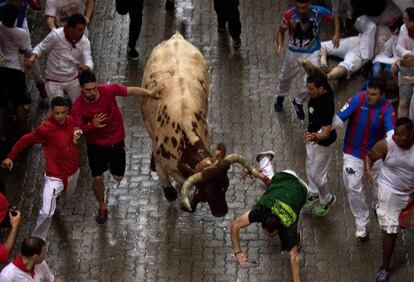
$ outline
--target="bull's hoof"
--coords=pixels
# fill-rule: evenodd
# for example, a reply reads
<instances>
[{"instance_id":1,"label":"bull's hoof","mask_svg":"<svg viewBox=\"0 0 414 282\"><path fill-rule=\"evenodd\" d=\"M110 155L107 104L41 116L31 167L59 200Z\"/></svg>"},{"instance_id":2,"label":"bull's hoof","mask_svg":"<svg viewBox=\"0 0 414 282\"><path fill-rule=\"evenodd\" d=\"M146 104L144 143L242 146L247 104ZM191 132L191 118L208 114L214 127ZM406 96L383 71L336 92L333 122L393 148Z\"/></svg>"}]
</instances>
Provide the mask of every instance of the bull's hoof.
<instances>
[{"instance_id":1,"label":"bull's hoof","mask_svg":"<svg viewBox=\"0 0 414 282\"><path fill-rule=\"evenodd\" d=\"M177 196L177 192L173 187L169 186L170 187L163 188L164 194L167 200L171 202L176 200L178 195Z\"/></svg>"},{"instance_id":2,"label":"bull's hoof","mask_svg":"<svg viewBox=\"0 0 414 282\"><path fill-rule=\"evenodd\" d=\"M172 0L167 0L165 4L165 10L169 12L174 10L174 1Z\"/></svg>"}]
</instances>

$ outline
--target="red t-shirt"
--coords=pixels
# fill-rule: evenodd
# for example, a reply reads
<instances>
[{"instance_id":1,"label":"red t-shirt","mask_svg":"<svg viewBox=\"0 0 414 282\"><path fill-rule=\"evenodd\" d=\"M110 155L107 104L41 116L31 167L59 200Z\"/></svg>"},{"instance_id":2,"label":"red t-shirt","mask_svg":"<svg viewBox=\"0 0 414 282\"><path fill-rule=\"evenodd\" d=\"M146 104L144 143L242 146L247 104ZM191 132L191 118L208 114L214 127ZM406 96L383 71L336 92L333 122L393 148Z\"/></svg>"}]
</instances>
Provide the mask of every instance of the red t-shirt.
<instances>
[{"instance_id":1,"label":"red t-shirt","mask_svg":"<svg viewBox=\"0 0 414 282\"><path fill-rule=\"evenodd\" d=\"M5 263L6 263L9 257L9 253L5 246L1 244L0 245L0 262L4 264Z\"/></svg>"},{"instance_id":2,"label":"red t-shirt","mask_svg":"<svg viewBox=\"0 0 414 282\"><path fill-rule=\"evenodd\" d=\"M102 146L108 146L116 144L123 140L125 137L125 133L122 116L121 114L115 98L117 96L127 96L127 87L125 86L112 84L108 85L97 85L97 90L99 94L98 100L91 102L87 102L82 94L78 97L73 105L71 114L74 118L76 125L84 131L87 143L92 144L96 144ZM93 115L103 113L107 115L107 119L101 123L106 124L106 126L101 128L95 128L92 123Z\"/></svg>"}]
</instances>

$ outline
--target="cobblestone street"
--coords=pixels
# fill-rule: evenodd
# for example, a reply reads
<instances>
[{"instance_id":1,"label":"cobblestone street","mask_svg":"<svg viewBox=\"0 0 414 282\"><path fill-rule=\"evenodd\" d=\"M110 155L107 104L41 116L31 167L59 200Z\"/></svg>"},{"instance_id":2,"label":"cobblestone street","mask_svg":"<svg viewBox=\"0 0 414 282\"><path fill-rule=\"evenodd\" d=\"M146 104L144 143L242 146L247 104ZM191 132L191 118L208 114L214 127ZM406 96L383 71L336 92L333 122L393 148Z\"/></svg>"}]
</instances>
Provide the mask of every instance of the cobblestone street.
<instances>
[{"instance_id":1,"label":"cobblestone street","mask_svg":"<svg viewBox=\"0 0 414 282\"><path fill-rule=\"evenodd\" d=\"M256 268L239 268L233 254L230 238L230 223L234 218L250 208L265 189L258 180L244 179L242 166L233 166L229 172L230 184L226 196L230 212L223 218L213 217L207 204L200 204L194 214L181 212L179 200L171 203L166 200L155 173L150 172L151 142L143 123L137 97L118 98L126 129L127 167L125 177L119 185L106 174L105 178L109 205L109 221L102 228L94 221L98 207L91 187L92 181L88 167L85 142L81 143L82 165L76 194L71 200L62 199L54 216L48 244L47 261L53 272L63 281L235 281L291 281L289 255L280 253L280 239L268 240L256 223L241 231L241 245L250 259L259 262ZM128 61L126 56L129 18L115 13L115 1L96 0L94 14L89 31L96 74L100 83L118 83L134 86L140 86L144 68L152 48L178 31L201 51L208 61L211 81L208 118L212 148L222 141L226 145L227 153L240 153L253 162L257 153L264 150L275 150L274 163L276 170L293 169L306 180L304 131L286 100L284 112L275 113L273 109L277 79L283 61L275 55L275 34L288 3L280 0L240 1L240 11L242 24L241 47L237 52L232 49L230 36L219 34L212 0L176 0L175 12L165 12L163 0L146 0L142 28L138 46L140 58L137 62ZM371 213L369 227L371 238L367 243L358 244L355 235L354 219L350 211L345 188L342 182L342 152L343 130L339 130L328 184L337 197L336 203L324 218L316 218L310 209L303 210L300 226L303 247L300 262L302 281L375 281L375 274L381 263L382 237L375 216ZM41 193L44 181L43 170L44 160L40 146L34 146L18 159L12 173L0 171L5 183L5 192L11 203L22 211L23 220L16 246L34 229L41 202ZM402 231L399 235L392 263L391 281L414 281L414 233L412 229ZM362 76L355 75L334 85L337 109L362 85ZM34 46L47 34L43 11L32 12L29 18ZM34 127L45 118L46 110L38 101L37 91L33 89L30 124ZM293 85L290 96L298 90L302 80L302 73ZM324 39L330 39L331 25L325 25ZM367 203L372 197L367 188Z\"/></svg>"}]
</instances>

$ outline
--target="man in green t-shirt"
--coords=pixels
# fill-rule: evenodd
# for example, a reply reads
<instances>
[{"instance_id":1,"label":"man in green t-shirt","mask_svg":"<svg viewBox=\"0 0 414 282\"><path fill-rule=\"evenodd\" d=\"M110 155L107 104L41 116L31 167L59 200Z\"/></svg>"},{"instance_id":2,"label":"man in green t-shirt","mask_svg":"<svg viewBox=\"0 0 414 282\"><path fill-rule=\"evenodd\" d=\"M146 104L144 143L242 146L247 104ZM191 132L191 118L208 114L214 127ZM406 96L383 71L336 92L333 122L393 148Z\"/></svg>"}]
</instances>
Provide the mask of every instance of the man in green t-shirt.
<instances>
[{"instance_id":1,"label":"man in green t-shirt","mask_svg":"<svg viewBox=\"0 0 414 282\"><path fill-rule=\"evenodd\" d=\"M303 180L299 178L295 172L288 170L274 173L271 161L274 156L274 152L269 151L258 154L257 158L262 176L261 180L268 185L266 191L251 209L235 219L231 224L231 238L235 256L242 267L248 262L246 256L240 247L239 237L240 229L246 227L254 222L261 223L263 230L267 237L272 238L278 234L282 244L282 249L289 252L293 281L299 281L299 267L297 255L298 253L297 248L300 239L297 231L297 227L300 211L306 202L308 190L307 185Z\"/></svg>"}]
</instances>

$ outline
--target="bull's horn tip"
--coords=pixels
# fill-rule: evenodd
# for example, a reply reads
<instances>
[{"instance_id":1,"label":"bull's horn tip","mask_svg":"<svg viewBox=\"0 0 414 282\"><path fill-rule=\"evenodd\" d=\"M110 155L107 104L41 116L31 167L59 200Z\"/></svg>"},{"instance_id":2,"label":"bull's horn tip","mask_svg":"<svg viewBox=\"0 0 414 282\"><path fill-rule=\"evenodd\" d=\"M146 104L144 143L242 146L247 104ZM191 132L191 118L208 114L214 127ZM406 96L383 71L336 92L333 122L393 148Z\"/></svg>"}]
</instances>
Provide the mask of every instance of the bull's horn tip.
<instances>
[{"instance_id":1,"label":"bull's horn tip","mask_svg":"<svg viewBox=\"0 0 414 282\"><path fill-rule=\"evenodd\" d=\"M182 203L184 208L188 211L191 212L192 212L191 204L190 203L188 199L183 199Z\"/></svg>"}]
</instances>

